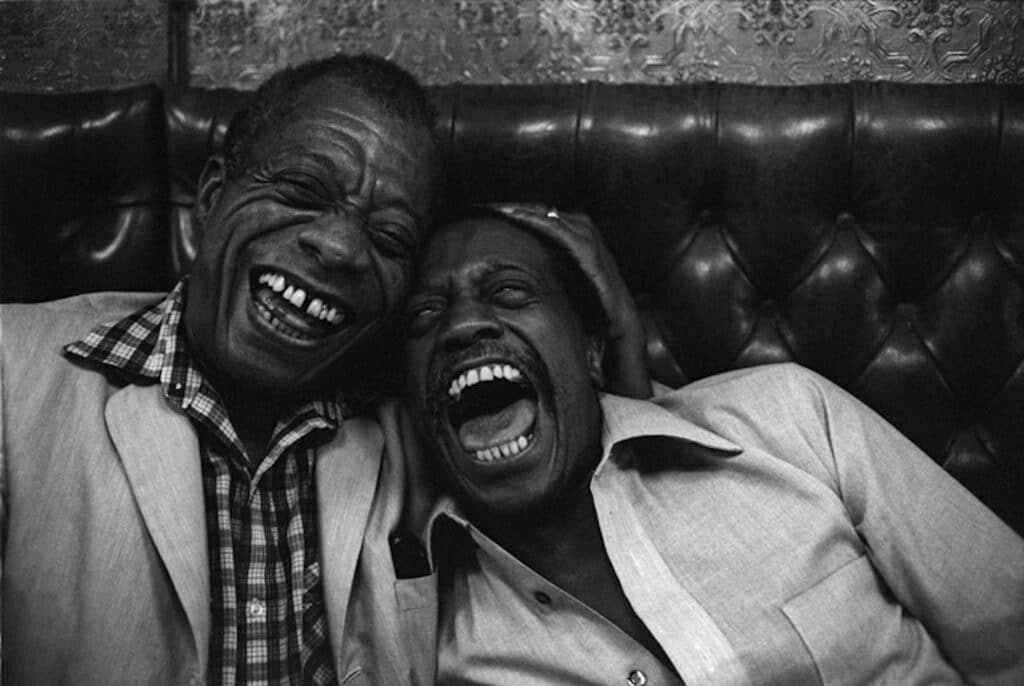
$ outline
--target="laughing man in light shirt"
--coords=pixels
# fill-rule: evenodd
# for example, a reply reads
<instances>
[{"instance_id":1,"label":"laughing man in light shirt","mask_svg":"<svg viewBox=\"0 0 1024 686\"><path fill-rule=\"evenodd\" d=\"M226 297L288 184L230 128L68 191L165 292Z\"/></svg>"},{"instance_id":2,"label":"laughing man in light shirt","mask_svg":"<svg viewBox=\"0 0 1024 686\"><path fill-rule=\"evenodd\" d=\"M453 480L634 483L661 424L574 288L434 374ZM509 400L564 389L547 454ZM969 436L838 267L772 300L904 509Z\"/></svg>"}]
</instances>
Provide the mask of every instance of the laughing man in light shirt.
<instances>
[{"instance_id":1,"label":"laughing man in light shirt","mask_svg":"<svg viewBox=\"0 0 1024 686\"><path fill-rule=\"evenodd\" d=\"M796 365L763 366L710 377L648 402L602 393L600 306L561 253L522 226L542 220L542 213L521 209L481 214L440 227L427 248L408 308L407 360L412 415L447 494L434 509L424 536L438 585L438 684L701 684L1024 684L1024 541L872 410L826 380Z\"/></svg>"}]
</instances>

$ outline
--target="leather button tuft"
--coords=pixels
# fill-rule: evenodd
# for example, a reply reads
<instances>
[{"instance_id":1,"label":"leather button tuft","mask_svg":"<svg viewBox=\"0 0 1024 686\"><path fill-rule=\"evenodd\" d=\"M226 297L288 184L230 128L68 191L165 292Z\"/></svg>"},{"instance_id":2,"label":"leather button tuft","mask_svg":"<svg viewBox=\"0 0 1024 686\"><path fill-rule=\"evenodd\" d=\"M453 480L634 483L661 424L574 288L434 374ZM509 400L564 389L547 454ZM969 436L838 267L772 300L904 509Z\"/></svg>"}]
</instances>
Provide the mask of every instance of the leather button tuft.
<instances>
[{"instance_id":1,"label":"leather button tuft","mask_svg":"<svg viewBox=\"0 0 1024 686\"><path fill-rule=\"evenodd\" d=\"M848 231L855 228L856 222L854 215L849 212L840 212L837 216L836 220L839 231Z\"/></svg>"},{"instance_id":2,"label":"leather button tuft","mask_svg":"<svg viewBox=\"0 0 1024 686\"><path fill-rule=\"evenodd\" d=\"M546 593L542 591L538 591L533 595L539 604L546 605L550 605L552 601L550 596Z\"/></svg>"}]
</instances>

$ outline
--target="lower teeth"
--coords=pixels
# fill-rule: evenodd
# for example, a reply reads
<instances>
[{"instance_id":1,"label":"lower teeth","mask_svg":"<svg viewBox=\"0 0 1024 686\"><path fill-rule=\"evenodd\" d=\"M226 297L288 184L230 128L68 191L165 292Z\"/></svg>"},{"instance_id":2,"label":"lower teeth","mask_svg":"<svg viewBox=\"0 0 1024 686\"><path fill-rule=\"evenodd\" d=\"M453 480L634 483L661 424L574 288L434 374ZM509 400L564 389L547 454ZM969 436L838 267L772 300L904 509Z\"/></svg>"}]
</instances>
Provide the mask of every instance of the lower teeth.
<instances>
[{"instance_id":1,"label":"lower teeth","mask_svg":"<svg viewBox=\"0 0 1024 686\"><path fill-rule=\"evenodd\" d=\"M501 446L494 446L481 450L475 451L474 455L477 461L486 462L493 462L513 458L527 448L533 437L532 434L528 436L522 436ZM515 444L515 448L510 447ZM502 450L503 446L507 449Z\"/></svg>"},{"instance_id":2,"label":"lower teeth","mask_svg":"<svg viewBox=\"0 0 1024 686\"><path fill-rule=\"evenodd\" d=\"M262 303L256 300L257 310L263 319L270 324L272 328L291 337L306 340L314 340L311 336L297 330L276 318L270 310Z\"/></svg>"}]
</instances>

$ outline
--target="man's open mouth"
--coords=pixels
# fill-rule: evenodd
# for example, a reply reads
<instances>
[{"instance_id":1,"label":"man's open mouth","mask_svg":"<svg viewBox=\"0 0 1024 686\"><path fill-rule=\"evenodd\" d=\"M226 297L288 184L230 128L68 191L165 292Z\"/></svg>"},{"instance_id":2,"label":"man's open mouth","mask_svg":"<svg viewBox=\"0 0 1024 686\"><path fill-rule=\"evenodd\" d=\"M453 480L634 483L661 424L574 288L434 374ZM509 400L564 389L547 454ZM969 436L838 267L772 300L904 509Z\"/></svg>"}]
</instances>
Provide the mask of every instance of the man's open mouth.
<instances>
[{"instance_id":1,"label":"man's open mouth","mask_svg":"<svg viewBox=\"0 0 1024 686\"><path fill-rule=\"evenodd\" d=\"M285 273L264 268L256 268L250 274L250 289L256 310L262 319L278 332L295 339L310 341L324 338L343 328L349 314L343 303L327 295L313 290Z\"/></svg>"},{"instance_id":2,"label":"man's open mouth","mask_svg":"<svg viewBox=\"0 0 1024 686\"><path fill-rule=\"evenodd\" d=\"M536 389L520 368L508 362L489 362L461 370L450 379L447 389L447 415L449 423L463 450L474 460L481 463L497 463L511 461L528 448L533 440L538 411L538 401Z\"/></svg>"}]
</instances>

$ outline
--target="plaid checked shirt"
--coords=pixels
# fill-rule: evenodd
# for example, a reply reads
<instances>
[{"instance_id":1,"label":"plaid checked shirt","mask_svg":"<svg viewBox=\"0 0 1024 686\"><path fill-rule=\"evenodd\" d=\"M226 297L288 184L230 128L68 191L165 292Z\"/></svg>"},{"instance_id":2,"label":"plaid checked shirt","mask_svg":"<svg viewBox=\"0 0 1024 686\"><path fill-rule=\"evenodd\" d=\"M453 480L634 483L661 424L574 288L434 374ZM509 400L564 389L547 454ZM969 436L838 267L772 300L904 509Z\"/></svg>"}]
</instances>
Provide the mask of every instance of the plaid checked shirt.
<instances>
[{"instance_id":1,"label":"plaid checked shirt","mask_svg":"<svg viewBox=\"0 0 1024 686\"><path fill-rule=\"evenodd\" d=\"M160 383L168 400L182 408L196 426L200 445L210 565L212 625L208 681L213 685L258 684L317 686L337 683L328 638L319 564L314 475L315 450L302 440L338 427L342 417L339 398L313 399L280 420L274 429L268 454L251 465L220 398L193 363L188 351L182 320L187 284L183 279L164 300L119 321L97 327L82 340L65 347L66 354L113 368L129 382L140 384Z\"/></svg>"}]
</instances>

